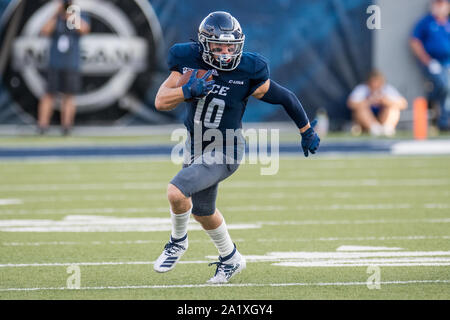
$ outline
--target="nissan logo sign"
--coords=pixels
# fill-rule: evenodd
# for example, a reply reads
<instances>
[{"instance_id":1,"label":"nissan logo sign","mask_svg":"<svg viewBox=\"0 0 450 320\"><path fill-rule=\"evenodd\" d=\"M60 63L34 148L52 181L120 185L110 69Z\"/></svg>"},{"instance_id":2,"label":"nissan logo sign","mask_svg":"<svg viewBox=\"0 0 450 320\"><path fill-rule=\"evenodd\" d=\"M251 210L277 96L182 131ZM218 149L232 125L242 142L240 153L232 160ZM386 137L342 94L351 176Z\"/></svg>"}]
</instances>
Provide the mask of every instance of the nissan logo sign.
<instances>
[{"instance_id":1,"label":"nissan logo sign","mask_svg":"<svg viewBox=\"0 0 450 320\"><path fill-rule=\"evenodd\" d=\"M146 0L118 0L114 1L100 0L74 0L73 4L79 6L83 14L89 18L91 32L81 37L81 73L83 81L82 90L75 96L78 116L87 121L114 121L128 113L129 109L123 106L131 101L139 101L144 98L152 82L152 75L161 63L161 52L164 48L161 29L158 19L150 3ZM26 113L36 116L38 99L46 91L46 69L49 53L49 39L39 35L41 29L56 10L58 4L54 1L33 0L26 1L19 29L10 45L10 53L3 80L12 97ZM15 10L9 10L13 12L5 19L11 19ZM9 23L2 22L7 28Z\"/></svg>"}]
</instances>

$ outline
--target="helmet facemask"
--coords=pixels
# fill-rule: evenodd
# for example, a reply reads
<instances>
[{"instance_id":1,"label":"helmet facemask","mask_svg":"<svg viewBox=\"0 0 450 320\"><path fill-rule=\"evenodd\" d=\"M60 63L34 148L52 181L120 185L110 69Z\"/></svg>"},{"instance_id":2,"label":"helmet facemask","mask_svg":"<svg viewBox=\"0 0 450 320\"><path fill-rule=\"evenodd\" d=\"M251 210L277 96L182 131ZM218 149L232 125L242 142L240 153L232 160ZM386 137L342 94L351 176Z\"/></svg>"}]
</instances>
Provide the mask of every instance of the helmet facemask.
<instances>
[{"instance_id":1,"label":"helmet facemask","mask_svg":"<svg viewBox=\"0 0 450 320\"><path fill-rule=\"evenodd\" d=\"M235 69L238 65L240 61L242 55L245 37L244 35L242 39L234 40L215 40L209 39L202 35L199 35L199 40L203 47L203 60L208 64L219 70L228 71ZM223 45L227 46L227 52L223 53L221 49Z\"/></svg>"}]
</instances>

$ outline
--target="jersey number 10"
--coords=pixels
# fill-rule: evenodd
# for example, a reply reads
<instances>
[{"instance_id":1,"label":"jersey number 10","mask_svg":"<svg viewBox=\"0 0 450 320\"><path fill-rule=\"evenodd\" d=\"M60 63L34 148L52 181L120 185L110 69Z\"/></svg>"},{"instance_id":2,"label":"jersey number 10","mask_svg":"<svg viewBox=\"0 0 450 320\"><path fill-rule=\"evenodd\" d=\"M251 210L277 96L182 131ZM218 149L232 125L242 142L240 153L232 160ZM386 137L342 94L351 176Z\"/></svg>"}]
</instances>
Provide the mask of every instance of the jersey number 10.
<instances>
[{"instance_id":1,"label":"jersey number 10","mask_svg":"<svg viewBox=\"0 0 450 320\"><path fill-rule=\"evenodd\" d=\"M206 112L203 121L204 126L208 128L218 128L223 115L223 113L225 106L225 101L217 98L214 98L208 103ZM206 99L206 97L204 97L198 101L196 111L194 117L194 121L196 124L200 124L203 111ZM217 107L217 110L215 115L214 120L211 119L214 111Z\"/></svg>"}]
</instances>

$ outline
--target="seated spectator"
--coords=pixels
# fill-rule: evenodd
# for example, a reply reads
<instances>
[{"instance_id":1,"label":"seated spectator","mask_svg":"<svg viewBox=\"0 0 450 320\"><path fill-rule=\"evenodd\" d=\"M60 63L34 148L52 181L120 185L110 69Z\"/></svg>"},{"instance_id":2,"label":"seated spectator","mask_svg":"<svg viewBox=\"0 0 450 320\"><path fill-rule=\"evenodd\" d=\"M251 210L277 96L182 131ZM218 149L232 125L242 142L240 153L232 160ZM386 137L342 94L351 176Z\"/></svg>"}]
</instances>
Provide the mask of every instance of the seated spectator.
<instances>
[{"instance_id":1,"label":"seated spectator","mask_svg":"<svg viewBox=\"0 0 450 320\"><path fill-rule=\"evenodd\" d=\"M356 86L350 95L347 103L352 112L353 120L366 131L375 136L385 135L390 136L395 135L395 129L400 118L400 110L407 109L407 101L393 86L386 84L384 76L378 71L372 71L369 75L365 83Z\"/></svg>"},{"instance_id":2,"label":"seated spectator","mask_svg":"<svg viewBox=\"0 0 450 320\"><path fill-rule=\"evenodd\" d=\"M440 111L437 123L440 130L447 131L450 129L448 120L450 112L450 23L449 18L450 8L450 4L448 0L431 0L431 13L427 15L418 22L414 29L410 43L413 52L420 62L423 70L426 76L433 84L433 90L430 96L439 103Z\"/></svg>"}]
</instances>

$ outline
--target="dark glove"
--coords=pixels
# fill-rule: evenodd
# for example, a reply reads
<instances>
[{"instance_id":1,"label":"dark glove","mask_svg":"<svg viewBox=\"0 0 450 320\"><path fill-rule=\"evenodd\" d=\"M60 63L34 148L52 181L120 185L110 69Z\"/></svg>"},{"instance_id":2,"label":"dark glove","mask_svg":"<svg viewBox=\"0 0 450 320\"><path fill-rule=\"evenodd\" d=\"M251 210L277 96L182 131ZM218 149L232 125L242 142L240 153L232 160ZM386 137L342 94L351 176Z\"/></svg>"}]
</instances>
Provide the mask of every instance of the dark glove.
<instances>
[{"instance_id":1,"label":"dark glove","mask_svg":"<svg viewBox=\"0 0 450 320\"><path fill-rule=\"evenodd\" d=\"M193 98L200 98L207 95L212 89L213 85L215 82L214 80L206 81L211 74L212 74L212 70L210 70L201 78L196 77L198 70L199 69L195 69L190 76L189 80L186 84L182 86L183 93L185 100Z\"/></svg>"},{"instance_id":2,"label":"dark glove","mask_svg":"<svg viewBox=\"0 0 450 320\"><path fill-rule=\"evenodd\" d=\"M305 157L308 157L308 151L314 154L318 148L320 143L320 139L316 132L312 129L316 126L317 122L317 120L315 120L311 123L311 127L306 130L305 132L301 133L302 139L301 143L302 147Z\"/></svg>"}]
</instances>

